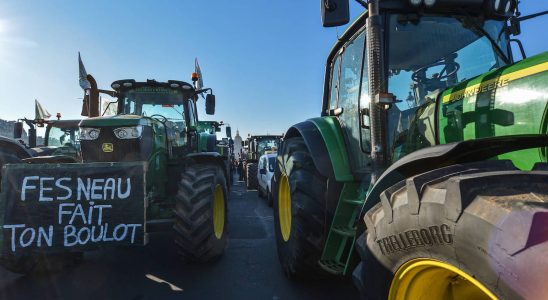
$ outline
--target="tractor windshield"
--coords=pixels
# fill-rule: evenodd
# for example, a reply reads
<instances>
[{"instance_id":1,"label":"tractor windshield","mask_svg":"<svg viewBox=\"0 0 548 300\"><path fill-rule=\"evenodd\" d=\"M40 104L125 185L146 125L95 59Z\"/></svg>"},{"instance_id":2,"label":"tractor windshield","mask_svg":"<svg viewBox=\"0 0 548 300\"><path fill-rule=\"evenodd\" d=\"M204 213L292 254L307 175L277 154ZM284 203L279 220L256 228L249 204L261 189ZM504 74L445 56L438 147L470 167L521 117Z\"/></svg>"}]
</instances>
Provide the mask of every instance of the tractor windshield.
<instances>
[{"instance_id":1,"label":"tractor windshield","mask_svg":"<svg viewBox=\"0 0 548 300\"><path fill-rule=\"evenodd\" d=\"M165 117L168 121L177 122L184 122L184 102L183 93L178 90L160 87L141 87L136 89L125 92L122 97L123 105L123 113L150 117L155 115Z\"/></svg>"},{"instance_id":2,"label":"tractor windshield","mask_svg":"<svg viewBox=\"0 0 548 300\"><path fill-rule=\"evenodd\" d=\"M434 102L440 92L461 82L505 65L507 54L507 38L504 32L505 26L503 21L482 21L466 17L442 16L425 16L421 17L397 14L389 15L388 91L395 95L398 103L389 110L388 141L393 154L392 162L411 152L434 144L434 106L428 104ZM499 47L494 47L492 40Z\"/></svg>"},{"instance_id":3,"label":"tractor windshield","mask_svg":"<svg viewBox=\"0 0 548 300\"><path fill-rule=\"evenodd\" d=\"M47 141L47 146L73 146L79 148L79 127L69 128L61 128L52 126L48 132Z\"/></svg>"},{"instance_id":4,"label":"tractor windshield","mask_svg":"<svg viewBox=\"0 0 548 300\"><path fill-rule=\"evenodd\" d=\"M278 150L279 144L278 139L263 139L258 141L258 145L257 145L259 156L262 156L267 151L272 151L274 152Z\"/></svg>"}]
</instances>

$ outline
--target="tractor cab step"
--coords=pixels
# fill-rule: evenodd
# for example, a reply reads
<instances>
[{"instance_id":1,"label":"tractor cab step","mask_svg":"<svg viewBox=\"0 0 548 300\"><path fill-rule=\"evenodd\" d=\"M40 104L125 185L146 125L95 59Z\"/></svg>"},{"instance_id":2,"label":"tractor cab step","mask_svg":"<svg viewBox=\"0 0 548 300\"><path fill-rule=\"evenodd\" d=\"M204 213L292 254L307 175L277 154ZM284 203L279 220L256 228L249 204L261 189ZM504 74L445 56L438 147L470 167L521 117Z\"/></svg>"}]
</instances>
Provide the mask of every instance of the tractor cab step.
<instances>
[{"instance_id":1,"label":"tractor cab step","mask_svg":"<svg viewBox=\"0 0 548 300\"><path fill-rule=\"evenodd\" d=\"M330 273L340 275L346 274L349 262L352 256L356 234L355 224L360 212L365 199L365 192L360 189L359 183L355 182L346 182L343 187L331 226L319 264L325 270Z\"/></svg>"},{"instance_id":2,"label":"tractor cab step","mask_svg":"<svg viewBox=\"0 0 548 300\"><path fill-rule=\"evenodd\" d=\"M321 268L327 272L334 275L341 275L343 274L345 269L345 265L340 263L340 262L329 260L321 260L318 262Z\"/></svg>"},{"instance_id":3,"label":"tractor cab step","mask_svg":"<svg viewBox=\"0 0 548 300\"><path fill-rule=\"evenodd\" d=\"M356 232L355 228L351 228L335 226L335 227L332 228L332 231L338 234L349 237L354 237Z\"/></svg>"}]
</instances>

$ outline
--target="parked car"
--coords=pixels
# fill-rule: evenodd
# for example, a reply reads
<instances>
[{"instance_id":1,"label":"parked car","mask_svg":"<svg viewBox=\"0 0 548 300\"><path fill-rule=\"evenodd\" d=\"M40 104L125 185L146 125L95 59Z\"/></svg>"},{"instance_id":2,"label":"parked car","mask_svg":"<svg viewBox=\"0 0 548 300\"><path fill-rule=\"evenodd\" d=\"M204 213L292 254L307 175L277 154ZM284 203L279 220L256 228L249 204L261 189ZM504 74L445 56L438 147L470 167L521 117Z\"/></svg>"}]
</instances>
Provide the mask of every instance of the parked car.
<instances>
[{"instance_id":1,"label":"parked car","mask_svg":"<svg viewBox=\"0 0 548 300\"><path fill-rule=\"evenodd\" d=\"M271 180L273 175L276 162L276 158L277 154L275 153L267 153L269 154L262 155L259 160L259 167L257 172L258 186L258 192L259 196L267 199L269 206L272 206Z\"/></svg>"}]
</instances>

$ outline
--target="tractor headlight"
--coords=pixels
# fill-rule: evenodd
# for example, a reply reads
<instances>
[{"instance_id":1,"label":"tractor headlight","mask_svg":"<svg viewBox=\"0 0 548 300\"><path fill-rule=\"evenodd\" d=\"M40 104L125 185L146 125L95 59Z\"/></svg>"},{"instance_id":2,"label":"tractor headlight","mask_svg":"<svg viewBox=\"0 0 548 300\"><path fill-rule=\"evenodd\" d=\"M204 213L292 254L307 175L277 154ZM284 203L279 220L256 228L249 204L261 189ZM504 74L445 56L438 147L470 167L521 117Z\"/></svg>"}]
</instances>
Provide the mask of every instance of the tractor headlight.
<instances>
[{"instance_id":1,"label":"tractor headlight","mask_svg":"<svg viewBox=\"0 0 548 300\"><path fill-rule=\"evenodd\" d=\"M94 140L98 138L100 133L100 128L95 128L81 127L80 130L79 140Z\"/></svg>"},{"instance_id":2,"label":"tractor headlight","mask_svg":"<svg viewBox=\"0 0 548 300\"><path fill-rule=\"evenodd\" d=\"M128 127L122 127L114 129L113 131L116 137L120 139L131 139L140 138L142 134L142 129L143 131L142 125L138 125L140 126Z\"/></svg>"}]
</instances>

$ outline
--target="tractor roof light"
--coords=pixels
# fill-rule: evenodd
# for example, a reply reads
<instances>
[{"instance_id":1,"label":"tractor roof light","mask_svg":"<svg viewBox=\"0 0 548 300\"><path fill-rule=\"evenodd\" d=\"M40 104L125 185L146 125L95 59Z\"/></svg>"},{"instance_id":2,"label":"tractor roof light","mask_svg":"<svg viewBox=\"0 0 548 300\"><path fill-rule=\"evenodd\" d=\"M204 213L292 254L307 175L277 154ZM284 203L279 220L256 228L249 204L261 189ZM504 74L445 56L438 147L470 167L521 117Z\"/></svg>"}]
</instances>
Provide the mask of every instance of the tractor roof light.
<instances>
[{"instance_id":1,"label":"tractor roof light","mask_svg":"<svg viewBox=\"0 0 548 300\"><path fill-rule=\"evenodd\" d=\"M433 6L436 2L436 0L424 0L424 4L427 6Z\"/></svg>"},{"instance_id":2,"label":"tractor roof light","mask_svg":"<svg viewBox=\"0 0 548 300\"><path fill-rule=\"evenodd\" d=\"M132 87L133 85L133 83L131 82L124 82L122 85L125 87Z\"/></svg>"},{"instance_id":3,"label":"tractor roof light","mask_svg":"<svg viewBox=\"0 0 548 300\"><path fill-rule=\"evenodd\" d=\"M112 86L111 87L114 89L119 89L121 85L118 83L114 83L110 85Z\"/></svg>"},{"instance_id":4,"label":"tractor roof light","mask_svg":"<svg viewBox=\"0 0 548 300\"><path fill-rule=\"evenodd\" d=\"M410 0L410 3L415 6L419 6L422 2L422 0Z\"/></svg>"},{"instance_id":5,"label":"tractor roof light","mask_svg":"<svg viewBox=\"0 0 548 300\"><path fill-rule=\"evenodd\" d=\"M197 73L193 72L191 76L193 82L194 82L198 81L199 77Z\"/></svg>"},{"instance_id":6,"label":"tractor roof light","mask_svg":"<svg viewBox=\"0 0 548 300\"><path fill-rule=\"evenodd\" d=\"M172 88L178 88L181 86L179 84L175 83L171 83L170 86Z\"/></svg>"},{"instance_id":7,"label":"tractor roof light","mask_svg":"<svg viewBox=\"0 0 548 300\"><path fill-rule=\"evenodd\" d=\"M492 0L489 5L491 12L500 17L508 17L512 16L515 10L516 10L517 2L516 0Z\"/></svg>"}]
</instances>

